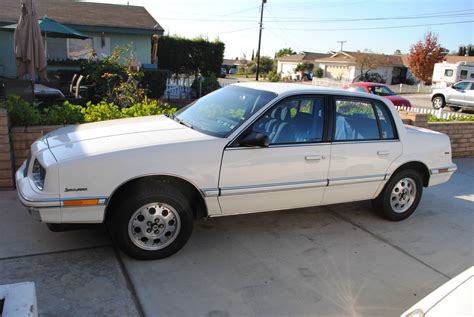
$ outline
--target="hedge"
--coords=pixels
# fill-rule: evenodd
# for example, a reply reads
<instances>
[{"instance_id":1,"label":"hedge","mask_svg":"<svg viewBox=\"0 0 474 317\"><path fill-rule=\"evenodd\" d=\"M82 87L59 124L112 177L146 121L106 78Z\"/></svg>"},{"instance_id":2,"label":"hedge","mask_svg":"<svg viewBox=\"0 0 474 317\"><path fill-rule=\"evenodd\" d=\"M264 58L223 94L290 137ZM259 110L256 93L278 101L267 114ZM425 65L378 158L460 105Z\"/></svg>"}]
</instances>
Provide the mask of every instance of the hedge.
<instances>
[{"instance_id":1,"label":"hedge","mask_svg":"<svg viewBox=\"0 0 474 317\"><path fill-rule=\"evenodd\" d=\"M66 101L63 105L56 105L43 109L41 112L36 105L25 101L17 96L10 96L6 101L0 102L0 108L4 108L8 111L11 123L14 126L56 125L63 124L71 124L84 123L124 118L174 113L177 109L164 102L153 100L146 100L143 102L135 104L128 108L121 109L113 103L108 103L104 101L96 104L89 102L83 107L78 105L74 105Z\"/></svg>"},{"instance_id":2,"label":"hedge","mask_svg":"<svg viewBox=\"0 0 474 317\"><path fill-rule=\"evenodd\" d=\"M158 41L159 48L157 53L158 63L160 68L167 69L175 73L183 73L196 74L199 69L202 74L213 73L217 76L219 76L223 60L225 45L219 41L210 42L202 38L188 39L177 37L161 36Z\"/></svg>"}]
</instances>

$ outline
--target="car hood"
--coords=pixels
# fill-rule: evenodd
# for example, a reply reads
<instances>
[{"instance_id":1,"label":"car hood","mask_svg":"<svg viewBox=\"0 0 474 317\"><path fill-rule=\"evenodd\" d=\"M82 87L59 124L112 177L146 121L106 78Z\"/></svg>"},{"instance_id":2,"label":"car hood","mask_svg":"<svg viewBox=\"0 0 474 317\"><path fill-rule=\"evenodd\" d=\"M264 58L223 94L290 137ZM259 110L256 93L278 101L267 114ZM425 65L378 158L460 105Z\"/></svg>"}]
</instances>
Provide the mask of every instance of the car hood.
<instances>
[{"instance_id":1,"label":"car hood","mask_svg":"<svg viewBox=\"0 0 474 317\"><path fill-rule=\"evenodd\" d=\"M173 120L165 116L149 116L133 118L114 120L78 125L69 126L53 131L45 136L45 140L58 161L83 156L87 156L118 151L140 147L144 147L162 144L178 143L213 139L215 138L184 126Z\"/></svg>"}]
</instances>

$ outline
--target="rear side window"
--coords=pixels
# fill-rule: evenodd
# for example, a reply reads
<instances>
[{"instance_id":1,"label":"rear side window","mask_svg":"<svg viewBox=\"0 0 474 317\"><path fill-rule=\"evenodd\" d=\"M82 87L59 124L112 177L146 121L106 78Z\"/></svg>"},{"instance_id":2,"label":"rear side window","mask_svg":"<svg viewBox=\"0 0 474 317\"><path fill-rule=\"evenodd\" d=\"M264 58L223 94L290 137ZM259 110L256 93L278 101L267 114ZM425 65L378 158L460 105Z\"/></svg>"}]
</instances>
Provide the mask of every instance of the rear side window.
<instances>
[{"instance_id":1,"label":"rear side window","mask_svg":"<svg viewBox=\"0 0 474 317\"><path fill-rule=\"evenodd\" d=\"M335 128L335 132L334 141L340 141L367 140L375 140L380 138L377 120L372 104L368 101L364 101L348 99L335 99L336 108L335 121L336 121Z\"/></svg>"},{"instance_id":2,"label":"rear side window","mask_svg":"<svg viewBox=\"0 0 474 317\"><path fill-rule=\"evenodd\" d=\"M386 107L379 103L376 103L375 107L377 112L377 115L379 120L382 139L395 139L396 137L395 129L394 128L394 124L391 115Z\"/></svg>"}]
</instances>

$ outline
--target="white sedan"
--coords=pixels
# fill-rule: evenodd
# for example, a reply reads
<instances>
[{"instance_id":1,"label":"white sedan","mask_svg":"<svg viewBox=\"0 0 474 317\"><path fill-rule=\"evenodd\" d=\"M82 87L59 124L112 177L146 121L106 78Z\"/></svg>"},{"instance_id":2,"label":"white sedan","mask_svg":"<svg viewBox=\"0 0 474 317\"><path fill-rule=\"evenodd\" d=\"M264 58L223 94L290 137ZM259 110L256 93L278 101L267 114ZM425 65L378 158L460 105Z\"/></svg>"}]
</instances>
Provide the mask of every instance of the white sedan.
<instances>
[{"instance_id":1,"label":"white sedan","mask_svg":"<svg viewBox=\"0 0 474 317\"><path fill-rule=\"evenodd\" d=\"M34 218L49 224L107 223L116 244L130 256L141 259L154 259L167 257L181 249L191 235L194 219L304 207L371 199L374 207L385 219L396 221L409 217L417 208L424 187L439 184L449 180L456 168L452 162L450 141L447 135L425 129L404 126L391 102L378 96L342 90L318 88L306 85L261 83L244 83L226 86L200 99L171 116L155 116L117 120L65 127L49 133L32 145L30 157L16 173L17 190L20 199Z\"/></svg>"}]
</instances>

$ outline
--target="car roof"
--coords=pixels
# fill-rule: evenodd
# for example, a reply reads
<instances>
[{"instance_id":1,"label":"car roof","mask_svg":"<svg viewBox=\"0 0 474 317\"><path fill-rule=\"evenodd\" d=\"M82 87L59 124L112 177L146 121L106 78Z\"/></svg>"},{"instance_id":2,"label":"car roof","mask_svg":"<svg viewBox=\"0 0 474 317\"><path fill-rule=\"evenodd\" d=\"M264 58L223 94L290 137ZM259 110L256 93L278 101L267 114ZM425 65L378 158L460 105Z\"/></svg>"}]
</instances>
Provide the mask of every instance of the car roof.
<instances>
[{"instance_id":1,"label":"car roof","mask_svg":"<svg viewBox=\"0 0 474 317\"><path fill-rule=\"evenodd\" d=\"M375 99L385 102L385 99L376 95L365 93L367 92L361 92L351 91L339 88L333 88L323 87L311 85L291 83L282 83L260 82L246 82L242 83L235 83L230 86L236 86L268 91L275 93L279 95L285 95L306 94L310 93L319 94L328 94L344 96L351 96Z\"/></svg>"},{"instance_id":2,"label":"car roof","mask_svg":"<svg viewBox=\"0 0 474 317\"><path fill-rule=\"evenodd\" d=\"M242 83L237 83L232 85L268 91L281 95L287 93L297 93L301 92L306 93L340 93L343 89L323 87L303 84L289 83L281 83L259 82L244 82Z\"/></svg>"}]
</instances>

